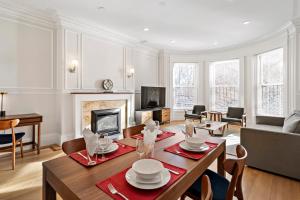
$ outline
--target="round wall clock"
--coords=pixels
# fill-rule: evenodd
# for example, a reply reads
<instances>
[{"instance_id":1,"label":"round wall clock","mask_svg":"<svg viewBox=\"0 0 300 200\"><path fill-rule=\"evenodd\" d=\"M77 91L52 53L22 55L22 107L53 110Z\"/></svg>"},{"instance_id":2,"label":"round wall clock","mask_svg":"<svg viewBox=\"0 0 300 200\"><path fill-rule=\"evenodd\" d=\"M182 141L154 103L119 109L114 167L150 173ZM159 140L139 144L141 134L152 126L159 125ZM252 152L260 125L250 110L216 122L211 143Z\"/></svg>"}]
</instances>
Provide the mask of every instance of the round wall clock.
<instances>
[{"instance_id":1,"label":"round wall clock","mask_svg":"<svg viewBox=\"0 0 300 200\"><path fill-rule=\"evenodd\" d=\"M113 86L113 84L112 80L108 79L105 79L102 84L104 90L108 91L112 90Z\"/></svg>"}]
</instances>

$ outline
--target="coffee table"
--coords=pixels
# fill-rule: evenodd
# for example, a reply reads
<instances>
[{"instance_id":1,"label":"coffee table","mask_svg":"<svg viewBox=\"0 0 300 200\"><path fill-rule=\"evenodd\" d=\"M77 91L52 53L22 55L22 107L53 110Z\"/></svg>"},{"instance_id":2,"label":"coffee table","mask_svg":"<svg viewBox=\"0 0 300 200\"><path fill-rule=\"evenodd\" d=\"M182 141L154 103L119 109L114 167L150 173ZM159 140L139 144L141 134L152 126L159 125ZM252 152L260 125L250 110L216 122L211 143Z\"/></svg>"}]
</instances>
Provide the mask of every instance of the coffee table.
<instances>
[{"instance_id":1,"label":"coffee table","mask_svg":"<svg viewBox=\"0 0 300 200\"><path fill-rule=\"evenodd\" d=\"M225 122L218 122L210 121L212 122L208 122L212 125L209 127L208 128L206 124L201 124L201 123L194 126L194 131L196 134L196 128L199 129L201 129L208 130L209 134L213 136L223 136L225 131L226 125L229 123ZM213 133L217 130L220 130L220 133Z\"/></svg>"}]
</instances>

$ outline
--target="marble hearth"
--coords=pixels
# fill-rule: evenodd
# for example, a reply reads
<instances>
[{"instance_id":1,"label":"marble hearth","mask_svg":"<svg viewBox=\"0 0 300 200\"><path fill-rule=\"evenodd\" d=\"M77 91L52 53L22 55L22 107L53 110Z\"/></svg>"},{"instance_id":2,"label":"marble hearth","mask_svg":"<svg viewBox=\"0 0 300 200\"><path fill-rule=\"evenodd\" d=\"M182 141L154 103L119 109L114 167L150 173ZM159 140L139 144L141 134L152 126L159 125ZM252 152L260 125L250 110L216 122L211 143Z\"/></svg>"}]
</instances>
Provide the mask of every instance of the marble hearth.
<instances>
[{"instance_id":1,"label":"marble hearth","mask_svg":"<svg viewBox=\"0 0 300 200\"><path fill-rule=\"evenodd\" d=\"M106 109L119 108L121 109L121 130L129 125L133 121L134 117L134 94L130 93L75 93L73 98L74 102L75 118L75 137L77 138L82 137L82 130L85 128L90 128L91 124L91 111L94 110ZM122 138L122 133L117 137Z\"/></svg>"}]
</instances>

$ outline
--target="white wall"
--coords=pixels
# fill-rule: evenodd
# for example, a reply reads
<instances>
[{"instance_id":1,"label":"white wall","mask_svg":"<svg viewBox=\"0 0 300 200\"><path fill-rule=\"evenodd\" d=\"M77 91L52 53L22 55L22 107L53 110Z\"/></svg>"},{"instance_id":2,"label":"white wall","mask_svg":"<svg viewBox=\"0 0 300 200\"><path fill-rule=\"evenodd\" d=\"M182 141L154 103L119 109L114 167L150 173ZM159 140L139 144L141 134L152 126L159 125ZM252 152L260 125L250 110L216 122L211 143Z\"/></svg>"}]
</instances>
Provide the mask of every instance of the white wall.
<instances>
[{"instance_id":1,"label":"white wall","mask_svg":"<svg viewBox=\"0 0 300 200\"><path fill-rule=\"evenodd\" d=\"M294 85L296 84L293 77L295 76L294 70L295 66L291 61L294 53L291 50L291 38L294 33L294 31L288 27L287 28L267 38L254 43L238 47L208 52L164 52L164 58L169 61L164 63L164 68L167 73L163 81L165 86L169 88L169 105L172 106L172 90L171 79L172 67L175 62L193 62L198 64L199 70L198 74L199 78L198 93L197 104L205 104L209 108L209 76L208 63L214 61L218 61L238 58L240 60L241 74L241 80L240 84L241 92L241 106L245 107L248 117L250 123L254 121L255 111L255 95L254 88L256 83L254 74L255 58L257 54L278 48L284 48L285 61L284 62L288 72L285 75L287 86L285 93L287 97L287 113L300 106L299 97L297 100L295 96ZM175 120L184 119L184 111L180 110L172 110L172 119ZM296 101L298 105L294 105Z\"/></svg>"},{"instance_id":2,"label":"white wall","mask_svg":"<svg viewBox=\"0 0 300 200\"><path fill-rule=\"evenodd\" d=\"M158 85L158 51L141 45L123 36L102 29L94 24L68 18L64 16L57 16L53 18L31 10L22 9L21 13L16 7L4 7L0 5L0 90L8 91L6 110L8 114L31 113L35 112L43 115L42 132L42 145L59 144L65 140L74 138L75 133L73 97L70 93L76 91L102 91L101 83L105 79L111 79L114 84L114 91L134 91L139 88L141 84L148 85ZM70 73L68 69L72 60L79 60L79 66L75 73ZM17 128L26 132L25 141L31 141L32 127L27 127ZM135 68L136 74L132 77L127 76L130 68Z\"/></svg>"},{"instance_id":3,"label":"white wall","mask_svg":"<svg viewBox=\"0 0 300 200\"><path fill-rule=\"evenodd\" d=\"M43 122L41 127L42 135L42 145L56 143L59 132L56 119L57 113L55 112L56 104L56 83L55 70L56 66L54 62L54 28L48 23L33 21L25 21L23 17L19 15L12 15L11 11L0 9L0 42L1 46L0 51L0 90L4 90L8 92L6 100L6 110L8 114L39 113L43 115ZM31 133L32 127L18 128L18 130L25 130L27 134L23 141L31 141Z\"/></svg>"}]
</instances>

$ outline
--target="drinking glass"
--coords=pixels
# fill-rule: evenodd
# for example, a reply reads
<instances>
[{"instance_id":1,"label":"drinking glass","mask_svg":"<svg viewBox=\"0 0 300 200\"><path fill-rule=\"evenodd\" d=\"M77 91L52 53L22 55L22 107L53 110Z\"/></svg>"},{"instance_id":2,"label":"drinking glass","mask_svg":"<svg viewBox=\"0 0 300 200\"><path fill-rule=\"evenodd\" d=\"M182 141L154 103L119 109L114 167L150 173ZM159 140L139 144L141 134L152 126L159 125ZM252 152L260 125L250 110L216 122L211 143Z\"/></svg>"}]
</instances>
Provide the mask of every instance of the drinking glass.
<instances>
[{"instance_id":1,"label":"drinking glass","mask_svg":"<svg viewBox=\"0 0 300 200\"><path fill-rule=\"evenodd\" d=\"M139 159L143 159L142 158L145 153L145 150L144 141L141 139L137 139L136 142L136 150L139 156Z\"/></svg>"},{"instance_id":2,"label":"drinking glass","mask_svg":"<svg viewBox=\"0 0 300 200\"><path fill-rule=\"evenodd\" d=\"M102 155L101 160L105 160L104 151L110 146L111 142L110 138L108 137L108 133L104 133L100 135L99 142L98 142L100 150L101 150Z\"/></svg>"},{"instance_id":3,"label":"drinking glass","mask_svg":"<svg viewBox=\"0 0 300 200\"><path fill-rule=\"evenodd\" d=\"M94 161L90 158L94 156L97 146L92 144L87 144L86 147L87 151L88 165L95 165L96 163L96 161ZM97 158L96 159L97 161Z\"/></svg>"},{"instance_id":4,"label":"drinking glass","mask_svg":"<svg viewBox=\"0 0 300 200\"><path fill-rule=\"evenodd\" d=\"M160 122L159 121L155 121L156 126L159 131L160 128Z\"/></svg>"}]
</instances>

